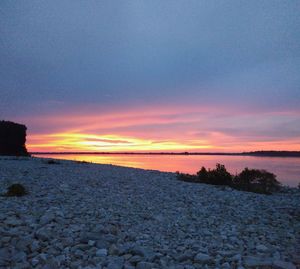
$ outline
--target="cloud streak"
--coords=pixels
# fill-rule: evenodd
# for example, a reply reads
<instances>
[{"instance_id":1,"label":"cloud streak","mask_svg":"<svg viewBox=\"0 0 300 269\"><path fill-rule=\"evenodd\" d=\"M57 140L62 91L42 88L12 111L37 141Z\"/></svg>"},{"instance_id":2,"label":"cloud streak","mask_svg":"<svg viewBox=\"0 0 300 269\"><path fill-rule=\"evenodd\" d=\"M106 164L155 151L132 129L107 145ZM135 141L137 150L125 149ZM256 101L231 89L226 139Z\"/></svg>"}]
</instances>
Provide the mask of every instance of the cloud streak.
<instances>
[{"instance_id":1,"label":"cloud streak","mask_svg":"<svg viewBox=\"0 0 300 269\"><path fill-rule=\"evenodd\" d=\"M135 109L131 108L123 112L112 113L108 111L100 114L93 110L89 113L80 115L67 113L62 115L39 118L19 119L30 123L28 146L31 151L72 151L76 150L83 151L232 151L265 150L269 149L282 150L286 149L293 150L300 150L299 117L297 113L269 113L262 114L261 112L239 113L230 109L228 111L208 108L183 108L162 106L160 111L159 106L154 110L144 108ZM54 128L49 133L49 128L42 132L38 133L44 123L53 124Z\"/></svg>"}]
</instances>

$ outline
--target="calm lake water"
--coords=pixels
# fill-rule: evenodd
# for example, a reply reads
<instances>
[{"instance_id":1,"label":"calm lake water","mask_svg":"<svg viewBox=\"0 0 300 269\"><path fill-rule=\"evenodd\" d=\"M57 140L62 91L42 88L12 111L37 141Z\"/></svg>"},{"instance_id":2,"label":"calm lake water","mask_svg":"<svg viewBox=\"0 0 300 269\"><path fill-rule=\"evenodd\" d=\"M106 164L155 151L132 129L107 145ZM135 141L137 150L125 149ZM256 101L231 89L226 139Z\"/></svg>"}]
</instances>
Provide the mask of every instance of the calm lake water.
<instances>
[{"instance_id":1,"label":"calm lake water","mask_svg":"<svg viewBox=\"0 0 300 269\"><path fill-rule=\"evenodd\" d=\"M203 165L207 168L214 168L217 162L225 165L228 171L234 174L238 173L246 167L250 168L263 169L267 170L277 175L277 179L285 185L293 186L297 186L300 181L300 158L278 157L263 157L241 156L228 156L178 155L95 155L91 154L77 155L68 155L35 155L39 157L74 160L91 162L95 163L110 164L124 166L147 169L151 169L170 172L175 172L196 173Z\"/></svg>"}]
</instances>

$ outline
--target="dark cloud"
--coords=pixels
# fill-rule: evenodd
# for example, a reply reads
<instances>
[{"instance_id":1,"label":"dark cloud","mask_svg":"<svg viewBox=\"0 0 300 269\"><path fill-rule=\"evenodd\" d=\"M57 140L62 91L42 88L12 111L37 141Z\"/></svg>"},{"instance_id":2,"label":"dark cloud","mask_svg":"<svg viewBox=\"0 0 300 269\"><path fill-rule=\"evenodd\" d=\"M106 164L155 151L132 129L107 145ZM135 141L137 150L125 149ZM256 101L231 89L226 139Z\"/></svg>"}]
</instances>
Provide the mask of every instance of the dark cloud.
<instances>
[{"instance_id":1,"label":"dark cloud","mask_svg":"<svg viewBox=\"0 0 300 269\"><path fill-rule=\"evenodd\" d=\"M156 1L94 1L84 2L54 1L0 1L0 95L0 117L16 117L21 115L48 114L68 108L74 108L89 104L110 109L138 104L166 103L185 104L236 106L274 111L296 109L300 106L300 32L299 1L191 1Z\"/></svg>"}]
</instances>

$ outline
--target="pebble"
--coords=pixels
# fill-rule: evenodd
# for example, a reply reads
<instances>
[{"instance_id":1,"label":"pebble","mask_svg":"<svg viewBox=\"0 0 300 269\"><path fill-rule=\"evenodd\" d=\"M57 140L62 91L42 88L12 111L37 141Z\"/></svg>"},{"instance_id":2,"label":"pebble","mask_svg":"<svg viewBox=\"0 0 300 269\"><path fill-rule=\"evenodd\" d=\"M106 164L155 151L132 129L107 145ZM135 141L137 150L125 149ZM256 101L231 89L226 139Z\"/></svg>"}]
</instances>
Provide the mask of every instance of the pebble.
<instances>
[{"instance_id":1,"label":"pebble","mask_svg":"<svg viewBox=\"0 0 300 269\"><path fill-rule=\"evenodd\" d=\"M208 255L203 253L199 253L194 257L194 261L196 262L203 263L207 263L211 261L213 259Z\"/></svg>"},{"instance_id":2,"label":"pebble","mask_svg":"<svg viewBox=\"0 0 300 269\"><path fill-rule=\"evenodd\" d=\"M256 250L260 252L268 252L268 248L265 246L261 244L256 246Z\"/></svg>"},{"instance_id":3,"label":"pebble","mask_svg":"<svg viewBox=\"0 0 300 269\"><path fill-rule=\"evenodd\" d=\"M136 269L151 269L156 267L156 265L152 263L148 262L144 262L142 261L137 264Z\"/></svg>"},{"instance_id":4,"label":"pebble","mask_svg":"<svg viewBox=\"0 0 300 269\"><path fill-rule=\"evenodd\" d=\"M107 256L108 252L107 249L98 249L96 252L96 256L101 257Z\"/></svg>"},{"instance_id":5,"label":"pebble","mask_svg":"<svg viewBox=\"0 0 300 269\"><path fill-rule=\"evenodd\" d=\"M276 269L297 269L295 265L293 263L284 261L275 261L273 264L273 268Z\"/></svg>"},{"instance_id":6,"label":"pebble","mask_svg":"<svg viewBox=\"0 0 300 269\"><path fill-rule=\"evenodd\" d=\"M250 268L255 267L257 267L262 266L260 267L267 266L271 266L273 262L272 259L266 258L256 257L254 256L244 257L244 264L245 266Z\"/></svg>"}]
</instances>

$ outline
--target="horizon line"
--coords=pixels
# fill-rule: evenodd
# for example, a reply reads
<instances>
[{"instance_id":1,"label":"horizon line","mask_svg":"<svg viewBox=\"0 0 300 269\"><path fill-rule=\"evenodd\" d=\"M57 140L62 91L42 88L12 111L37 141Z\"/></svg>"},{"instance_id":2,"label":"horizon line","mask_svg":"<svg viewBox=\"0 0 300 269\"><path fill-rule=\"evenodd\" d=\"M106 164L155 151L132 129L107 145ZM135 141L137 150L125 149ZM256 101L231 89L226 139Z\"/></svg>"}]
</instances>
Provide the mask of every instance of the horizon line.
<instances>
[{"instance_id":1,"label":"horizon line","mask_svg":"<svg viewBox=\"0 0 300 269\"><path fill-rule=\"evenodd\" d=\"M42 155L48 155L46 154L53 155L69 155L67 154L81 155L79 154L86 155L90 154L99 155L154 155L207 155L240 156L255 156L278 157L300 157L300 151L286 151L266 150L260 150L262 151L239 152L187 152L189 151L181 152L94 152L90 151L76 152L29 152L29 154Z\"/></svg>"}]
</instances>

